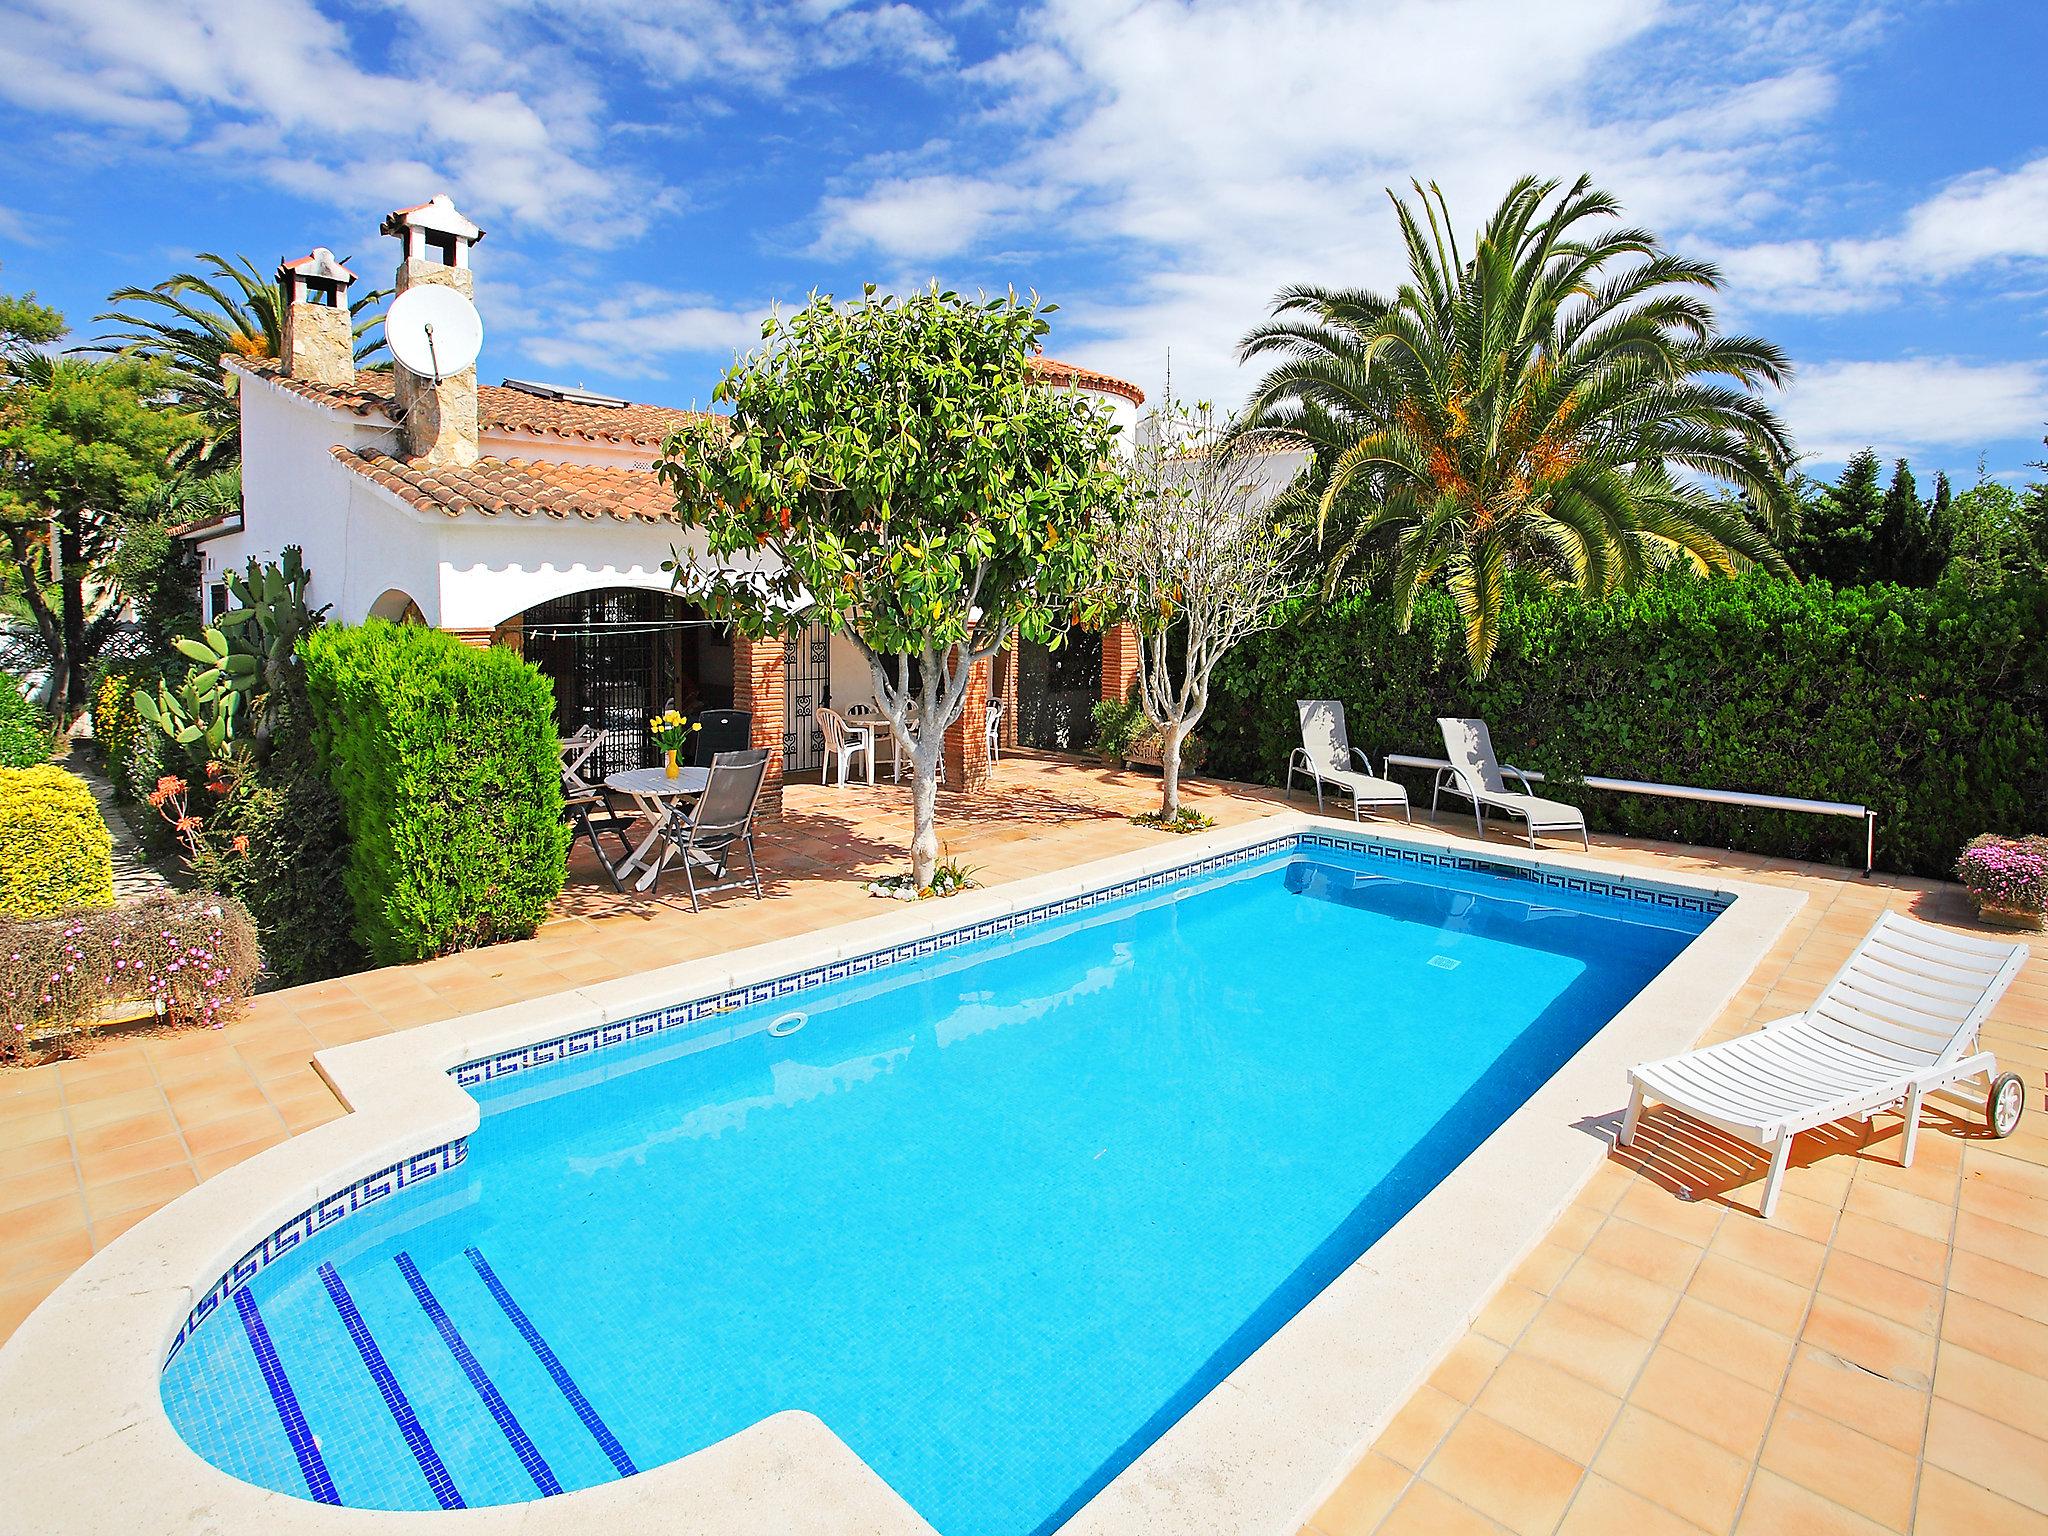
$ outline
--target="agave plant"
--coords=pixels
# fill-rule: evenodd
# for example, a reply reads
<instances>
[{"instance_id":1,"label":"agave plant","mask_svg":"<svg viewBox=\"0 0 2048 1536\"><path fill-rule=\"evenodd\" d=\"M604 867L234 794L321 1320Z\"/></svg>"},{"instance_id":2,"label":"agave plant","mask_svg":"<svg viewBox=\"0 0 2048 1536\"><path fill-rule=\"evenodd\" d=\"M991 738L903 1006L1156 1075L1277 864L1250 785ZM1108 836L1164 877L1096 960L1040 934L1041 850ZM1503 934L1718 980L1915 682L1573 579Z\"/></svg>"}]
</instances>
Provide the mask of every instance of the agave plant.
<instances>
[{"instance_id":1,"label":"agave plant","mask_svg":"<svg viewBox=\"0 0 2048 1536\"><path fill-rule=\"evenodd\" d=\"M239 457L239 413L236 398L237 375L222 366L228 358L265 359L281 354L285 299L280 285L264 276L245 255L229 258L210 252L199 254L206 270L178 273L150 288L126 287L109 294L108 303L119 306L94 318L121 326L83 350L124 354L158 360L165 368L177 404L201 416L209 428L201 457L232 460ZM359 363L383 349L380 304L387 292L373 289L355 298L350 304Z\"/></svg>"},{"instance_id":2,"label":"agave plant","mask_svg":"<svg viewBox=\"0 0 2048 1536\"><path fill-rule=\"evenodd\" d=\"M1789 379L1788 359L1766 340L1721 334L1703 295L1720 285L1715 267L1666 252L1649 231L1617 224L1618 203L1583 177L1558 197L1559 182L1525 178L1513 187L1465 255L1440 189L1415 185L1422 212L1391 193L1407 252L1409 277L1393 294L1297 285L1277 295L1273 319L1244 338L1240 356L1278 359L1251 399L1248 429L1291 437L1316 449L1322 486L1315 510L1319 534L1334 545L1324 576L1331 587L1366 553L1383 552L1391 595L1405 628L1419 589L1441 579L1459 606L1472 671L1482 677L1492 661L1511 572L1599 597L1634 584L1650 567L1676 559L1718 574L1752 563L1783 570L1778 547L1796 516L1784 478L1795 458L1787 430L1753 388Z\"/></svg>"}]
</instances>

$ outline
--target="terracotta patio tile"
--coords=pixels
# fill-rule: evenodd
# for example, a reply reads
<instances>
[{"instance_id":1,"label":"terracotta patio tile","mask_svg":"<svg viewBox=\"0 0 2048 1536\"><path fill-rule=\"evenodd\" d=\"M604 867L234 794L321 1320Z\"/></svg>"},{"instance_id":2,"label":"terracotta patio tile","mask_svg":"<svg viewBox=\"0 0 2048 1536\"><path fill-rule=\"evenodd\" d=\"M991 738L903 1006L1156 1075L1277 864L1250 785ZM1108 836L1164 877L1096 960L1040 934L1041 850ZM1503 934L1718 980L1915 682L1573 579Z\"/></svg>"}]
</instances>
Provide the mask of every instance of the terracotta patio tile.
<instances>
[{"instance_id":1,"label":"terracotta patio tile","mask_svg":"<svg viewBox=\"0 0 2048 1536\"><path fill-rule=\"evenodd\" d=\"M1930 1384L1934 1342L1932 1334L1923 1334L1830 1296L1817 1295L1801 1339L1881 1376L1917 1388Z\"/></svg>"},{"instance_id":2,"label":"terracotta patio tile","mask_svg":"<svg viewBox=\"0 0 2048 1536\"><path fill-rule=\"evenodd\" d=\"M1870 1217L1938 1242L1948 1242L1954 1222L1954 1207L1865 1181L1859 1181L1852 1190L1846 1210Z\"/></svg>"},{"instance_id":3,"label":"terracotta patio tile","mask_svg":"<svg viewBox=\"0 0 2048 1536\"><path fill-rule=\"evenodd\" d=\"M1703 1361L1757 1387L1775 1391L1780 1384L1793 1347L1790 1339L1690 1296L1683 1298L1664 1334L1661 1343Z\"/></svg>"},{"instance_id":4,"label":"terracotta patio tile","mask_svg":"<svg viewBox=\"0 0 2048 1536\"><path fill-rule=\"evenodd\" d=\"M1981 1181L1964 1186L1963 1207L1972 1213L2040 1235L2048 1235L2048 1200Z\"/></svg>"},{"instance_id":5,"label":"terracotta patio tile","mask_svg":"<svg viewBox=\"0 0 2048 1536\"><path fill-rule=\"evenodd\" d=\"M268 1137L282 1138L285 1134L284 1121L275 1109L265 1103L259 1107L241 1111L186 1130L183 1139L194 1159Z\"/></svg>"},{"instance_id":6,"label":"terracotta patio tile","mask_svg":"<svg viewBox=\"0 0 2048 1536\"><path fill-rule=\"evenodd\" d=\"M1503 1285L1487 1303L1472 1325L1474 1331L1503 1344L1513 1344L1543 1303L1544 1297L1510 1282Z\"/></svg>"},{"instance_id":7,"label":"terracotta patio tile","mask_svg":"<svg viewBox=\"0 0 2048 1536\"><path fill-rule=\"evenodd\" d=\"M1786 1281L1711 1252L1702 1261L1686 1290L1688 1295L1788 1337L1798 1332L1811 1299L1811 1288Z\"/></svg>"},{"instance_id":8,"label":"terracotta patio tile","mask_svg":"<svg viewBox=\"0 0 2048 1536\"><path fill-rule=\"evenodd\" d=\"M1941 1335L1944 1345L1957 1344L2037 1375L2048 1376L2048 1323L2012 1313L1969 1296L1950 1294L1942 1316Z\"/></svg>"},{"instance_id":9,"label":"terracotta patio tile","mask_svg":"<svg viewBox=\"0 0 2048 1536\"><path fill-rule=\"evenodd\" d=\"M1940 1467L1926 1466L1922 1470L1913 1536L2023 1536L2048 1536L2048 1514L2031 1510Z\"/></svg>"},{"instance_id":10,"label":"terracotta patio tile","mask_svg":"<svg viewBox=\"0 0 2048 1536\"><path fill-rule=\"evenodd\" d=\"M1791 1404L1781 1407L1764 1444L1760 1465L1891 1530L1906 1530L1911 1518L1918 1459L1834 1421Z\"/></svg>"},{"instance_id":11,"label":"terracotta patio tile","mask_svg":"<svg viewBox=\"0 0 2048 1536\"><path fill-rule=\"evenodd\" d=\"M1833 1245L1834 1250L1887 1266L1924 1282L1939 1282L1946 1271L1951 1250L1947 1242L1926 1237L1857 1213L1844 1213L1837 1228Z\"/></svg>"},{"instance_id":12,"label":"terracotta patio tile","mask_svg":"<svg viewBox=\"0 0 2048 1536\"><path fill-rule=\"evenodd\" d=\"M1876 1523L1768 1470L1760 1470L1753 1481L1735 1528L1737 1536L1865 1536L1879 1536L1897 1528Z\"/></svg>"},{"instance_id":13,"label":"terracotta patio tile","mask_svg":"<svg viewBox=\"0 0 2048 1536\"><path fill-rule=\"evenodd\" d=\"M1424 1478L1521 1536L1541 1536L1553 1529L1578 1485L1584 1467L1477 1411L1464 1415L1423 1470Z\"/></svg>"},{"instance_id":14,"label":"terracotta patio tile","mask_svg":"<svg viewBox=\"0 0 2048 1536\"><path fill-rule=\"evenodd\" d=\"M235 1166L262 1151L287 1139L288 1133L280 1126L276 1132L248 1142L202 1154L195 1154L194 1165L197 1179L202 1182L227 1168Z\"/></svg>"},{"instance_id":15,"label":"terracotta patio tile","mask_svg":"<svg viewBox=\"0 0 2048 1536\"><path fill-rule=\"evenodd\" d=\"M1542 1241L1511 1273L1510 1278L1515 1284L1540 1295L1548 1296L1579 1256L1576 1251L1555 1240Z\"/></svg>"},{"instance_id":16,"label":"terracotta patio tile","mask_svg":"<svg viewBox=\"0 0 2048 1536\"><path fill-rule=\"evenodd\" d=\"M117 1121L74 1132L73 1143L76 1155L82 1163L88 1158L143 1141L176 1135L178 1127L169 1110L160 1107Z\"/></svg>"},{"instance_id":17,"label":"terracotta patio tile","mask_svg":"<svg viewBox=\"0 0 2048 1536\"><path fill-rule=\"evenodd\" d=\"M155 1209L196 1184L196 1176L188 1162L163 1167L115 1182L89 1187L85 1196L88 1212L94 1220L115 1216L139 1208Z\"/></svg>"},{"instance_id":18,"label":"terracotta patio tile","mask_svg":"<svg viewBox=\"0 0 2048 1536\"><path fill-rule=\"evenodd\" d=\"M1650 1181L1638 1179L1614 1206L1614 1214L1700 1247L1707 1244L1724 1213L1723 1208L1709 1201L1683 1201Z\"/></svg>"},{"instance_id":19,"label":"terracotta patio tile","mask_svg":"<svg viewBox=\"0 0 2048 1536\"><path fill-rule=\"evenodd\" d=\"M1726 1531L1732 1523L1747 1479L1749 1463L1700 1437L1640 1408L1627 1406L1592 1467L1598 1474L1663 1508L1710 1531Z\"/></svg>"},{"instance_id":20,"label":"terracotta patio tile","mask_svg":"<svg viewBox=\"0 0 2048 1536\"><path fill-rule=\"evenodd\" d=\"M1627 1392L1650 1349L1650 1340L1555 1300L1544 1306L1517 1344L1518 1351L1530 1354L1619 1398Z\"/></svg>"},{"instance_id":21,"label":"terracotta patio tile","mask_svg":"<svg viewBox=\"0 0 2048 1536\"><path fill-rule=\"evenodd\" d=\"M1930 1413L1925 1460L2021 1504L2038 1514L2048 1514L2048 1442L1938 1397Z\"/></svg>"},{"instance_id":22,"label":"terracotta patio tile","mask_svg":"<svg viewBox=\"0 0 2048 1536\"><path fill-rule=\"evenodd\" d=\"M1949 1290L1965 1294L2021 1316L2048 1317L2048 1278L1968 1250L1958 1249L1954 1254L1948 1277Z\"/></svg>"},{"instance_id":23,"label":"terracotta patio tile","mask_svg":"<svg viewBox=\"0 0 2048 1536\"><path fill-rule=\"evenodd\" d=\"M1698 1246L1660 1231L1617 1217L1606 1222L1584 1247L1589 1256L1632 1273L1675 1292L1683 1289L1702 1259Z\"/></svg>"},{"instance_id":24,"label":"terracotta patio tile","mask_svg":"<svg viewBox=\"0 0 2048 1536\"><path fill-rule=\"evenodd\" d=\"M1896 1382L1855 1365L1830 1352L1804 1343L1798 1346L1784 1389L1784 1401L1833 1419L1905 1453L1918 1455L1923 1437L1930 1389Z\"/></svg>"},{"instance_id":25,"label":"terracotta patio tile","mask_svg":"<svg viewBox=\"0 0 2048 1536\"><path fill-rule=\"evenodd\" d=\"M256 1080L245 1074L223 1080L203 1080L167 1085L165 1091L172 1113L181 1129L189 1130L267 1106L268 1102Z\"/></svg>"},{"instance_id":26,"label":"terracotta patio tile","mask_svg":"<svg viewBox=\"0 0 2048 1536\"><path fill-rule=\"evenodd\" d=\"M1579 1261L1553 1291L1555 1298L1646 1338L1655 1339L1678 1303L1678 1292L1588 1255Z\"/></svg>"},{"instance_id":27,"label":"terracotta patio tile","mask_svg":"<svg viewBox=\"0 0 2048 1536\"><path fill-rule=\"evenodd\" d=\"M1425 1385L1417 1390L1383 1430L1374 1445L1374 1450L1409 1470L1418 1470L1434 1451L1464 1408L1456 1399Z\"/></svg>"},{"instance_id":28,"label":"terracotta patio tile","mask_svg":"<svg viewBox=\"0 0 2048 1536\"><path fill-rule=\"evenodd\" d=\"M1383 1456L1368 1454L1319 1508L1309 1524L1324 1536L1369 1536L1403 1492L1413 1474Z\"/></svg>"},{"instance_id":29,"label":"terracotta patio tile","mask_svg":"<svg viewBox=\"0 0 2048 1536\"><path fill-rule=\"evenodd\" d=\"M0 1124L0 1152L36 1144L55 1138L68 1138L68 1127L64 1112L60 1107L26 1113Z\"/></svg>"},{"instance_id":30,"label":"terracotta patio tile","mask_svg":"<svg viewBox=\"0 0 2048 1536\"><path fill-rule=\"evenodd\" d=\"M73 1135L166 1108L166 1102L160 1090L154 1085L66 1104L64 1114Z\"/></svg>"},{"instance_id":31,"label":"terracotta patio tile","mask_svg":"<svg viewBox=\"0 0 2048 1536\"><path fill-rule=\"evenodd\" d=\"M1918 1331L1931 1333L1940 1314L1941 1288L1853 1254L1832 1253L1818 1287L1821 1294L1843 1300Z\"/></svg>"},{"instance_id":32,"label":"terracotta patio tile","mask_svg":"<svg viewBox=\"0 0 2048 1536\"><path fill-rule=\"evenodd\" d=\"M109 1216L95 1218L92 1224L92 1233L95 1249L104 1248L130 1228L144 1220L161 1207L161 1203L145 1203Z\"/></svg>"},{"instance_id":33,"label":"terracotta patio tile","mask_svg":"<svg viewBox=\"0 0 2048 1536\"><path fill-rule=\"evenodd\" d=\"M2037 1436L2048 1430L2048 1378L1952 1343L1944 1343L1938 1355L1934 1389L1936 1397L1957 1403L1973 1411Z\"/></svg>"},{"instance_id":34,"label":"terracotta patio tile","mask_svg":"<svg viewBox=\"0 0 2048 1536\"><path fill-rule=\"evenodd\" d=\"M1429 1378L1430 1385L1461 1402L1469 1404L1486 1384L1488 1379L1507 1352L1506 1347L1479 1334L1467 1332L1453 1347Z\"/></svg>"},{"instance_id":35,"label":"terracotta patio tile","mask_svg":"<svg viewBox=\"0 0 2048 1536\"><path fill-rule=\"evenodd\" d=\"M62 1162L47 1162L37 1168L0 1178L0 1214L34 1205L65 1195L81 1193L82 1188L77 1170L68 1157ZM11 1170L14 1164L9 1160L0 1164L0 1168Z\"/></svg>"},{"instance_id":36,"label":"terracotta patio tile","mask_svg":"<svg viewBox=\"0 0 2048 1536\"><path fill-rule=\"evenodd\" d=\"M1621 1408L1621 1399L1528 1353L1518 1351L1508 1355L1479 1394L1475 1405L1489 1416L1583 1466L1590 1461Z\"/></svg>"},{"instance_id":37,"label":"terracotta patio tile","mask_svg":"<svg viewBox=\"0 0 2048 1536\"><path fill-rule=\"evenodd\" d=\"M19 1244L32 1244L46 1239L61 1238L75 1231L83 1231L86 1223L86 1208L82 1193L55 1196L0 1213L0 1255L10 1252Z\"/></svg>"},{"instance_id":38,"label":"terracotta patio tile","mask_svg":"<svg viewBox=\"0 0 2048 1536\"><path fill-rule=\"evenodd\" d=\"M134 1177L188 1164L190 1159L186 1145L177 1134L167 1134L102 1151L90 1152L80 1148L79 1169L90 1204L93 1191L103 1186L121 1182Z\"/></svg>"},{"instance_id":39,"label":"terracotta patio tile","mask_svg":"<svg viewBox=\"0 0 2048 1536\"><path fill-rule=\"evenodd\" d=\"M1596 1474L1589 1475L1557 1529L1558 1536L1696 1536L1702 1528Z\"/></svg>"},{"instance_id":40,"label":"terracotta patio tile","mask_svg":"<svg viewBox=\"0 0 2048 1536\"><path fill-rule=\"evenodd\" d=\"M2048 1238L1964 1211L1958 1215L1956 1230L1956 1246L1960 1249L1980 1254L2043 1276L2048 1276Z\"/></svg>"},{"instance_id":41,"label":"terracotta patio tile","mask_svg":"<svg viewBox=\"0 0 2048 1536\"><path fill-rule=\"evenodd\" d=\"M1379 1527L1378 1536L1495 1536L1505 1528L1425 1481L1418 1481L1411 1484Z\"/></svg>"},{"instance_id":42,"label":"terracotta patio tile","mask_svg":"<svg viewBox=\"0 0 2048 1536\"><path fill-rule=\"evenodd\" d=\"M1662 1347L1652 1353L1628 1401L1697 1434L1737 1456L1753 1459L1762 1443L1773 1411L1773 1395L1677 1350Z\"/></svg>"}]
</instances>

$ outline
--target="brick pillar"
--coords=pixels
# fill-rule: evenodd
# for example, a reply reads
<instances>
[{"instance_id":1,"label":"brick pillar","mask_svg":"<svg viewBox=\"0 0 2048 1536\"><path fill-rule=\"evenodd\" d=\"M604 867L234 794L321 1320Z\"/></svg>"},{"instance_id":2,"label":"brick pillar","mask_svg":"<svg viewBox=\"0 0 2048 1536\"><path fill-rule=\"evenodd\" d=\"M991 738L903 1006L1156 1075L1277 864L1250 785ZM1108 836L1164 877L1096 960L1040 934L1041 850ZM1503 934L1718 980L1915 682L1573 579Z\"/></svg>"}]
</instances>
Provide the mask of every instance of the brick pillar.
<instances>
[{"instance_id":1,"label":"brick pillar","mask_svg":"<svg viewBox=\"0 0 2048 1536\"><path fill-rule=\"evenodd\" d=\"M734 707L752 714L750 747L769 749L770 756L761 794L758 815L780 815L783 803L784 765L784 740L786 721L786 670L783 642L773 635L756 642L735 631L734 640Z\"/></svg>"},{"instance_id":2,"label":"brick pillar","mask_svg":"<svg viewBox=\"0 0 2048 1536\"><path fill-rule=\"evenodd\" d=\"M960 716L946 731L944 743L945 776L947 785L970 795L988 788L990 773L987 751L987 700L990 692L991 662L984 660L971 666Z\"/></svg>"},{"instance_id":3,"label":"brick pillar","mask_svg":"<svg viewBox=\"0 0 2048 1536\"><path fill-rule=\"evenodd\" d=\"M1126 698L1138 672L1140 650L1139 637L1134 627L1120 624L1103 633L1103 655L1100 697L1106 701L1122 702Z\"/></svg>"}]
</instances>

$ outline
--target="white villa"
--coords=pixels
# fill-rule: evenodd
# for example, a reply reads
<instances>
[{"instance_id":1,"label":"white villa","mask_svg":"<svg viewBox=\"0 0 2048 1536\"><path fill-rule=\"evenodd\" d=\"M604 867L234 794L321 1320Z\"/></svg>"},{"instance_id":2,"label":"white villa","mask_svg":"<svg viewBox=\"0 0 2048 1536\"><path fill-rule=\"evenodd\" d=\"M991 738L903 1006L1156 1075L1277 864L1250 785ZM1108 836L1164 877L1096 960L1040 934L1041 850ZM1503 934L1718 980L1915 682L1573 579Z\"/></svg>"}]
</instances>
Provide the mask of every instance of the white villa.
<instances>
[{"instance_id":1,"label":"white villa","mask_svg":"<svg viewBox=\"0 0 2048 1536\"><path fill-rule=\"evenodd\" d=\"M686 537L653 467L664 437L693 413L518 379L480 386L476 367L436 383L397 366L357 371L352 354L347 291L355 276L323 247L278 268L288 298L282 358L229 363L238 374L244 479L241 514L182 530L200 549L207 616L226 605L225 574L298 545L311 576L309 599L346 624L372 616L437 625L473 643L515 646L553 679L563 731L588 723L608 733L600 764L607 771L649 761L645 716L670 701L686 710L732 706L752 713L755 744L777 750L768 793L778 802L782 772L818 767L822 744L812 710L871 698L871 682L851 645L819 631L794 643L754 646L680 596L661 566ZM985 778L986 706L990 695L1009 701L1002 728L1012 743L1072 748L1086 744L1087 711L1099 697L1121 696L1136 666L1133 638L1115 632L1050 651L1025 642L995 660L948 739L948 782L974 788ZM441 283L473 296L472 253L484 234L442 197L388 215L381 229L402 243L394 288ZM1144 394L1119 378L1039 357L1035 367L1048 386L1074 389L1105 402L1131 432Z\"/></svg>"}]
</instances>

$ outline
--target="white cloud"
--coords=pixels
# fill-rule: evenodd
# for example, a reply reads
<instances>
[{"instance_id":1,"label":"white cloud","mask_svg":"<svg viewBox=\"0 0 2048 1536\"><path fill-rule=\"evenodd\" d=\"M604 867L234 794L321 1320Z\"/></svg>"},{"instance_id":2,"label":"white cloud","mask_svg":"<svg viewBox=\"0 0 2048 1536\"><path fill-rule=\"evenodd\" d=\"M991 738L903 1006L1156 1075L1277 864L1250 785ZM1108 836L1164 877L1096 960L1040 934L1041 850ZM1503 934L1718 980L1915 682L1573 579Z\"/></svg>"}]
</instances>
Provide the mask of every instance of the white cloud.
<instances>
[{"instance_id":1,"label":"white cloud","mask_svg":"<svg viewBox=\"0 0 2048 1536\"><path fill-rule=\"evenodd\" d=\"M1930 357L1885 361L1851 361L1817 364L1798 375L1785 396L1784 411L1805 456L1823 463L1838 463L1866 446L1887 457L1944 449L1976 450L2001 439L2036 437L2048 419L2048 364L2024 362L1978 363L1955 358Z\"/></svg>"},{"instance_id":2,"label":"white cloud","mask_svg":"<svg viewBox=\"0 0 2048 1536\"><path fill-rule=\"evenodd\" d=\"M1234 363L1235 343L1287 281L1384 284L1399 273L1402 257L1383 191L1417 176L1442 183L1464 236L1516 176L1592 174L1629 203L1628 213L1680 242L1706 228L1737 237L1789 199L1806 167L1799 140L1834 102L1837 82L1820 64L1857 10L1843 2L1731 8L1698 0L1395 0L1368 8L1338 0L1240 0L1234 4L1123 0L1053 0L1021 21L1016 45L969 74L987 101L977 174L879 163L819 204L820 251L964 260L1010 249L1005 268L1029 284L1030 230L1042 228L1063 245L1113 249L1129 279L1118 291L1069 296L1055 348L1119 372L1158 371L1172 346L1177 387L1234 402L1250 380ZM963 144L946 164L976 159Z\"/></svg>"},{"instance_id":3,"label":"white cloud","mask_svg":"<svg viewBox=\"0 0 2048 1536\"><path fill-rule=\"evenodd\" d=\"M668 359L679 355L739 353L759 343L769 307L724 307L706 296L637 283L592 299L563 288L524 292L509 284L493 284L479 298L480 307L505 315L519 350L546 369L591 369L602 376L662 379Z\"/></svg>"},{"instance_id":4,"label":"white cloud","mask_svg":"<svg viewBox=\"0 0 2048 1536\"><path fill-rule=\"evenodd\" d=\"M1893 233L1867 238L1765 242L1725 250L1721 260L1749 304L1760 309L1802 313L1836 313L1876 307L1914 289L1929 288L1977 273L1996 273L2048 262L2048 156L2039 157L2010 171L1980 170L1959 178L1906 211Z\"/></svg>"}]
</instances>

